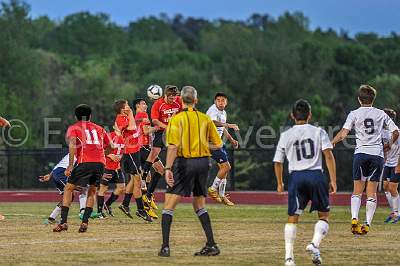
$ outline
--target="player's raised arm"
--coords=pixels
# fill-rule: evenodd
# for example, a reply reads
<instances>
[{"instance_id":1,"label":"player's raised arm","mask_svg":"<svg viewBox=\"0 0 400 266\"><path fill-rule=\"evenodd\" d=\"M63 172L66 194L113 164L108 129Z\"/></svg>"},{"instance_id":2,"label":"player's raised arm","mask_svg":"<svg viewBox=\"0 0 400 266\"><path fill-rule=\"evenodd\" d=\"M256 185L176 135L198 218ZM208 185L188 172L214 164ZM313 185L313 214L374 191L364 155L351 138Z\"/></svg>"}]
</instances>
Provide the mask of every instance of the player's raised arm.
<instances>
[{"instance_id":1,"label":"player's raised arm","mask_svg":"<svg viewBox=\"0 0 400 266\"><path fill-rule=\"evenodd\" d=\"M129 123L127 129L128 130L136 130L137 128L136 122L134 117L132 109L131 109L128 104L127 107L127 116L128 114Z\"/></svg>"}]
</instances>

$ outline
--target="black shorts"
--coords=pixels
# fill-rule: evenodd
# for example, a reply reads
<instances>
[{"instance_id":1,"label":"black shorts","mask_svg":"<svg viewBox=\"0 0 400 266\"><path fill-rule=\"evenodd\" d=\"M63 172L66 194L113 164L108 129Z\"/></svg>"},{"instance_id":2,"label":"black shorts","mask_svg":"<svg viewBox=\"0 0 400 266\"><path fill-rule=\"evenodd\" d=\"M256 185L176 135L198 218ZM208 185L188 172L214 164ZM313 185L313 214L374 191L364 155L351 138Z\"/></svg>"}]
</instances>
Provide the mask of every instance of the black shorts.
<instances>
[{"instance_id":1,"label":"black shorts","mask_svg":"<svg viewBox=\"0 0 400 266\"><path fill-rule=\"evenodd\" d=\"M190 197L192 192L194 197L204 196L205 198L207 195L207 182L209 170L209 158L207 157L186 159L187 158L178 157L175 161L173 166L174 182L174 187L167 187L166 193L174 194L186 197Z\"/></svg>"},{"instance_id":2,"label":"black shorts","mask_svg":"<svg viewBox=\"0 0 400 266\"><path fill-rule=\"evenodd\" d=\"M386 181L394 183L399 183L400 181L400 174L396 174L395 172L395 168L397 167L391 167L385 166L383 172L383 178L386 178Z\"/></svg>"},{"instance_id":3,"label":"black shorts","mask_svg":"<svg viewBox=\"0 0 400 266\"><path fill-rule=\"evenodd\" d=\"M123 156L121 162L121 166L123 170L126 174L135 175L139 175L141 172L141 163L140 152L135 152L137 153L123 154Z\"/></svg>"},{"instance_id":4,"label":"black shorts","mask_svg":"<svg viewBox=\"0 0 400 266\"><path fill-rule=\"evenodd\" d=\"M100 183L101 184L107 186L111 183L115 184L120 183L125 183L125 178L123 173L121 169L117 170L115 170L105 169L104 173L106 174L110 174L112 176L111 179L107 179L103 177L101 178Z\"/></svg>"},{"instance_id":5,"label":"black shorts","mask_svg":"<svg viewBox=\"0 0 400 266\"><path fill-rule=\"evenodd\" d=\"M140 148L141 165L143 166L145 162L146 162L151 150L150 146L145 145L147 146L142 146L141 150ZM154 162L154 163L160 160L158 157L157 157Z\"/></svg>"},{"instance_id":6,"label":"black shorts","mask_svg":"<svg viewBox=\"0 0 400 266\"><path fill-rule=\"evenodd\" d=\"M85 163L81 163L76 166L73 170L70 177L68 179L68 183L78 186L85 187L89 184L90 185L96 185L102 177L104 172L104 164L100 163L91 162L87 162Z\"/></svg>"},{"instance_id":7,"label":"black shorts","mask_svg":"<svg viewBox=\"0 0 400 266\"><path fill-rule=\"evenodd\" d=\"M166 147L165 142L165 130L161 131L157 131L154 133L153 146L153 147L164 148Z\"/></svg>"}]
</instances>

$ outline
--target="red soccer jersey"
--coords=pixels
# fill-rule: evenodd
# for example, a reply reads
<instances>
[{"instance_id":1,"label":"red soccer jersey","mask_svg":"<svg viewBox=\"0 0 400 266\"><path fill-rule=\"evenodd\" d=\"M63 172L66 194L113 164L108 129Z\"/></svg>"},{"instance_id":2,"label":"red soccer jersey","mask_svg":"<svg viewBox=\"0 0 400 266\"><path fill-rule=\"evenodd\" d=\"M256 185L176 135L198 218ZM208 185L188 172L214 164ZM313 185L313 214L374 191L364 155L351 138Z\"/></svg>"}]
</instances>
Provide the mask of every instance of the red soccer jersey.
<instances>
[{"instance_id":1,"label":"red soccer jersey","mask_svg":"<svg viewBox=\"0 0 400 266\"><path fill-rule=\"evenodd\" d=\"M166 102L164 98L162 98L156 101L153 105L151 111L151 119L156 119L163 123L163 124L168 125L169 120L177 113L178 113L183 110L182 109L182 104L180 96L177 96L173 102L173 103L169 104ZM161 128L158 130L166 130L162 128Z\"/></svg>"},{"instance_id":2,"label":"red soccer jersey","mask_svg":"<svg viewBox=\"0 0 400 266\"><path fill-rule=\"evenodd\" d=\"M119 136L114 132L112 132L108 134L110 139L112 140L114 144L117 148L111 150L110 154L118 155L119 156L123 154L125 144L123 136ZM109 170L116 170L120 169L120 161L116 162L112 160L108 157L106 155L106 164L105 168Z\"/></svg>"},{"instance_id":3,"label":"red soccer jersey","mask_svg":"<svg viewBox=\"0 0 400 266\"><path fill-rule=\"evenodd\" d=\"M98 125L89 121L78 121L78 122L70 126L67 131L67 139L76 138L76 156L78 164L88 162L97 162L105 164L105 159L104 148L110 144L110 140L105 129Z\"/></svg>"},{"instance_id":4,"label":"red soccer jersey","mask_svg":"<svg viewBox=\"0 0 400 266\"><path fill-rule=\"evenodd\" d=\"M149 145L150 141L149 140L149 135L145 135L144 132L144 128L145 126L149 126L152 124L148 121L144 122L143 119L147 119L149 118L147 113L145 112L138 112L135 117L138 127L140 136L139 139L139 143L141 147Z\"/></svg>"},{"instance_id":5,"label":"red soccer jersey","mask_svg":"<svg viewBox=\"0 0 400 266\"><path fill-rule=\"evenodd\" d=\"M127 128L129 124L129 119L127 115L124 115L121 114L117 115L116 120L115 122L117 126L122 133L125 143L124 154L136 153L140 150L139 139L139 130L128 130Z\"/></svg>"}]
</instances>

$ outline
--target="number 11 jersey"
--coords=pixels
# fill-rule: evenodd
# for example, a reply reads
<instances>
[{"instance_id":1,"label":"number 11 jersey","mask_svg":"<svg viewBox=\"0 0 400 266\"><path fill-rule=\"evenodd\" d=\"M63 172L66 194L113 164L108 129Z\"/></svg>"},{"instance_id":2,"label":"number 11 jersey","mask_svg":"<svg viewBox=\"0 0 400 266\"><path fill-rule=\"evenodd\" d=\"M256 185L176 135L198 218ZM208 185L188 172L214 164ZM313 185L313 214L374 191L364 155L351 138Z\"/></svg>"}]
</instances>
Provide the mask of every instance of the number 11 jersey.
<instances>
[{"instance_id":1,"label":"number 11 jersey","mask_svg":"<svg viewBox=\"0 0 400 266\"><path fill-rule=\"evenodd\" d=\"M321 128L308 124L296 125L281 134L273 161L283 163L286 156L289 163L289 174L293 171L314 170L322 170L322 151L333 148L326 131Z\"/></svg>"},{"instance_id":2,"label":"number 11 jersey","mask_svg":"<svg viewBox=\"0 0 400 266\"><path fill-rule=\"evenodd\" d=\"M382 110L378 109L374 107L361 107L351 112L350 112L343 127L343 128L351 131L354 127L356 139L356 143L355 154L361 153L383 157L384 157L383 147L382 140L382 134L385 126L390 132L392 132L399 129L397 127L389 116Z\"/></svg>"}]
</instances>

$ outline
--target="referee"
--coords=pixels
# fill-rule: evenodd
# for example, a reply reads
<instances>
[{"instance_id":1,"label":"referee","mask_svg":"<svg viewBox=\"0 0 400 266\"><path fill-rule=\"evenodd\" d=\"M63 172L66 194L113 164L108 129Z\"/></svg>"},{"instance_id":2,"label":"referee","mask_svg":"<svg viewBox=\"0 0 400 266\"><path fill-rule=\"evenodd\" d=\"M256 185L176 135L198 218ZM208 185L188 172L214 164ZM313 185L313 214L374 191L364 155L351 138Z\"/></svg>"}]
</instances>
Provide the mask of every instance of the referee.
<instances>
[{"instance_id":1,"label":"referee","mask_svg":"<svg viewBox=\"0 0 400 266\"><path fill-rule=\"evenodd\" d=\"M190 86L184 86L181 92L181 96L183 104L183 111L175 115L169 122L166 135L167 153L165 172L165 178L168 186L165 196L164 208L162 212L162 229L163 243L158 256L169 257L170 255L169 241L170 229L175 208L181 197L190 197L193 192L193 207L201 223L207 239L206 245L198 252L193 255L198 256L216 256L221 252L214 241L210 218L205 207L205 201L207 194L207 181L209 168L210 144L215 149L220 149L223 144L215 126L211 119L206 115L196 110L194 107L197 102L197 92L195 88Z\"/></svg>"}]
</instances>

